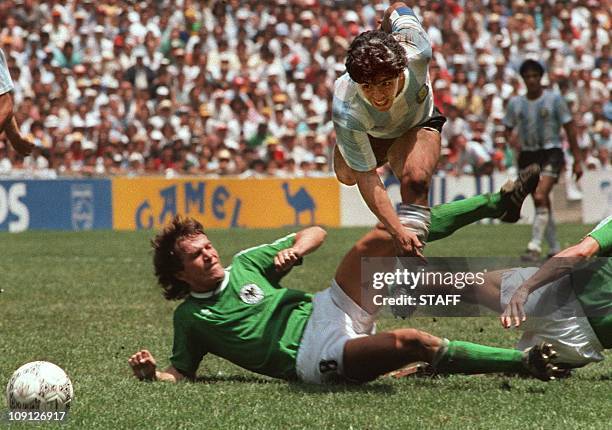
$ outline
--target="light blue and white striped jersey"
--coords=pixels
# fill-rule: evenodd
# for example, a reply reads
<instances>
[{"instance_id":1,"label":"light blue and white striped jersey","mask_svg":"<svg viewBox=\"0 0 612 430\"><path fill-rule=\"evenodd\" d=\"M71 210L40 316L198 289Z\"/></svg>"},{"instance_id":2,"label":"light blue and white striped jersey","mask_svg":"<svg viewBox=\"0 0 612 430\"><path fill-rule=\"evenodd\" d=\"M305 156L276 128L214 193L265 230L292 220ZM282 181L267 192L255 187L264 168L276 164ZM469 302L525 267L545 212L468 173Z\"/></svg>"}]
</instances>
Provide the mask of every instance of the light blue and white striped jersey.
<instances>
[{"instance_id":1,"label":"light blue and white striped jersey","mask_svg":"<svg viewBox=\"0 0 612 430\"><path fill-rule=\"evenodd\" d=\"M357 171L369 171L376 168L376 160L367 134L377 138L397 138L410 129L430 119L434 111L432 92L428 71L428 65L432 55L431 43L427 34L410 8L403 7L395 10L391 15L392 33L404 48L408 59L408 67L404 70L405 82L400 94L396 97L390 111L380 112L369 103L356 82L346 73L337 79L334 86L333 107L332 116L336 133L338 147L344 159L351 168Z\"/></svg>"},{"instance_id":2,"label":"light blue and white striped jersey","mask_svg":"<svg viewBox=\"0 0 612 430\"><path fill-rule=\"evenodd\" d=\"M0 95L4 94L13 90L14 86L11 78L9 72L7 62L2 49L0 49Z\"/></svg>"},{"instance_id":3,"label":"light blue and white striped jersey","mask_svg":"<svg viewBox=\"0 0 612 430\"><path fill-rule=\"evenodd\" d=\"M560 134L562 125L572 121L572 116L566 103L559 93L551 90L545 90L538 99L530 100L524 95L516 96L510 99L503 122L505 126L511 128L518 127L517 134L521 147L521 151L535 151L544 149L561 148L562 144Z\"/></svg>"}]
</instances>

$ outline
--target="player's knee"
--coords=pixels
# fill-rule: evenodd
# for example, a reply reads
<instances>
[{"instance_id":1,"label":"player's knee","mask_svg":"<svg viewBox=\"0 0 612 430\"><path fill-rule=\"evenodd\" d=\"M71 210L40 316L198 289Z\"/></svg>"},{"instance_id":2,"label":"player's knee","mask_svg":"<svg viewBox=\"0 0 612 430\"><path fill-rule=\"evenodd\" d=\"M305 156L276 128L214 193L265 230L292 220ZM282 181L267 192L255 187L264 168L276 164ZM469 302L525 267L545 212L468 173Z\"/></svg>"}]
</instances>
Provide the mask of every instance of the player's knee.
<instances>
[{"instance_id":1,"label":"player's knee","mask_svg":"<svg viewBox=\"0 0 612 430\"><path fill-rule=\"evenodd\" d=\"M533 193L534 205L537 207L546 207L548 204L548 195L544 192L535 190L537 191Z\"/></svg>"},{"instance_id":2,"label":"player's knee","mask_svg":"<svg viewBox=\"0 0 612 430\"><path fill-rule=\"evenodd\" d=\"M393 249L393 242L388 232L383 228L376 228L372 230L365 236L356 243L355 248L361 255L368 256L374 256L385 255L388 248Z\"/></svg>"},{"instance_id":3,"label":"player's knee","mask_svg":"<svg viewBox=\"0 0 612 430\"><path fill-rule=\"evenodd\" d=\"M349 168L335 167L335 174L338 181L347 186L352 186L356 184L357 180L355 176Z\"/></svg>"},{"instance_id":4,"label":"player's knee","mask_svg":"<svg viewBox=\"0 0 612 430\"><path fill-rule=\"evenodd\" d=\"M428 175L424 174L420 174L407 177L402 181L402 186L410 191L413 195L420 196L426 195L429 191L429 179Z\"/></svg>"},{"instance_id":5,"label":"player's knee","mask_svg":"<svg viewBox=\"0 0 612 430\"><path fill-rule=\"evenodd\" d=\"M424 361L429 361L440 343L439 339L425 332L415 329L409 328L411 329L403 329L395 330L393 333L395 337L395 346L398 350L407 355L415 355Z\"/></svg>"}]
</instances>

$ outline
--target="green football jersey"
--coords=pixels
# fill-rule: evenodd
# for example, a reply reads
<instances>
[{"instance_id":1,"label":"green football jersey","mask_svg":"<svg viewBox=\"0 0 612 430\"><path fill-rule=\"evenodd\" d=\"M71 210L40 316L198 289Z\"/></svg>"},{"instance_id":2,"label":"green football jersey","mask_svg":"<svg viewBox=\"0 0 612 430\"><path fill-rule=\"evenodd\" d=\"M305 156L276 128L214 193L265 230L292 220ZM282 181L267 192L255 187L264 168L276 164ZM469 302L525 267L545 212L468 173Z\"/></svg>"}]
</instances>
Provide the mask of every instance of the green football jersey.
<instances>
[{"instance_id":1,"label":"green football jersey","mask_svg":"<svg viewBox=\"0 0 612 430\"><path fill-rule=\"evenodd\" d=\"M589 318L590 323L597 335L604 348L612 348L612 232L612 216L609 216L598 224L588 235L597 241L600 247L598 258L588 265L583 277L579 272L574 280L576 286L580 289L577 296Z\"/></svg>"},{"instance_id":2,"label":"green football jersey","mask_svg":"<svg viewBox=\"0 0 612 430\"><path fill-rule=\"evenodd\" d=\"M233 257L231 266L225 269L225 278L215 291L204 293L192 293L174 311L174 340L171 364L185 375L194 375L204 355L210 353L226 359L239 366L257 373L283 379L296 379L296 357L302 335L312 311L312 295L300 291L283 288L279 283L283 275L276 272L273 259L280 250L291 247L295 240L295 234L291 234L273 243L259 246L242 251Z\"/></svg>"}]
</instances>

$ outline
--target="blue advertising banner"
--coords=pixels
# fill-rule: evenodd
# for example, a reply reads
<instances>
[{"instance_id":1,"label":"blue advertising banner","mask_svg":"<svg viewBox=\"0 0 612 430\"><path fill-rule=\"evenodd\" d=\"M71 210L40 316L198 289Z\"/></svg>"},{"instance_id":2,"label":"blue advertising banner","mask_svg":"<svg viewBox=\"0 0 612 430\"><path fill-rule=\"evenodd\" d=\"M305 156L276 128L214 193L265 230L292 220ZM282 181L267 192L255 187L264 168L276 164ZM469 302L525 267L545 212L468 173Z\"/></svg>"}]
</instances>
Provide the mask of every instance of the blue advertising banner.
<instances>
[{"instance_id":1,"label":"blue advertising banner","mask_svg":"<svg viewBox=\"0 0 612 430\"><path fill-rule=\"evenodd\" d=\"M111 181L106 179L94 180L0 180L0 231L19 232L32 229L71 230L112 229L112 214Z\"/></svg>"}]
</instances>

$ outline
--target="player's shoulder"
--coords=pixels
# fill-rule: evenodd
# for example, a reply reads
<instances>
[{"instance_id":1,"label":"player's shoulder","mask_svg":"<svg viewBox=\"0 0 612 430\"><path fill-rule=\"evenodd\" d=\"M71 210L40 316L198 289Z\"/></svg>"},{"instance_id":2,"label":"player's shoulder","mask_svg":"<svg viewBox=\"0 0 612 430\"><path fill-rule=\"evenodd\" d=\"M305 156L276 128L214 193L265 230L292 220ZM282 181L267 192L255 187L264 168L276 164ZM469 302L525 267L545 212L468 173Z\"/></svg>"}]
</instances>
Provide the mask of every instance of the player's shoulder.
<instances>
[{"instance_id":1,"label":"player's shoulder","mask_svg":"<svg viewBox=\"0 0 612 430\"><path fill-rule=\"evenodd\" d=\"M345 73L337 78L334 83L334 91L333 95L335 100L343 102L350 102L353 98L357 96L358 92L358 84L350 78L349 73Z\"/></svg>"},{"instance_id":2,"label":"player's shoulder","mask_svg":"<svg viewBox=\"0 0 612 430\"><path fill-rule=\"evenodd\" d=\"M188 295L175 309L173 313L173 319L175 324L180 323L184 324L185 322L189 320L190 315L192 315L195 304L192 296Z\"/></svg>"},{"instance_id":3,"label":"player's shoulder","mask_svg":"<svg viewBox=\"0 0 612 430\"><path fill-rule=\"evenodd\" d=\"M366 130L368 114L363 101L359 95L358 90L358 84L351 79L347 72L335 81L332 108L332 118L335 125L354 130Z\"/></svg>"}]
</instances>

